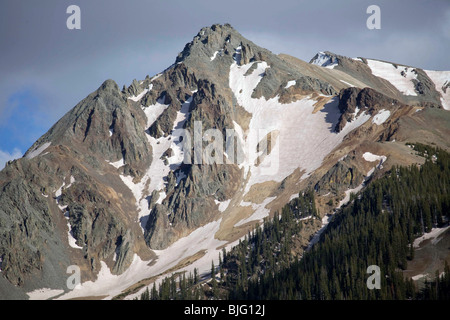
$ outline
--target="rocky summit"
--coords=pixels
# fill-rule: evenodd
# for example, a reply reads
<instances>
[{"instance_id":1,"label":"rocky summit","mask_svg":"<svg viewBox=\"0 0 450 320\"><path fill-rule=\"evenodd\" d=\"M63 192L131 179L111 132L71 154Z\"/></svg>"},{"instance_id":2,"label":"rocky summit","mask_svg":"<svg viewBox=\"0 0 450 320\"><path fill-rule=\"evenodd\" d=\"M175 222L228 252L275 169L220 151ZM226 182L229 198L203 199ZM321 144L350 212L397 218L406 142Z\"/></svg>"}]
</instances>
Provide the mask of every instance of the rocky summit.
<instances>
[{"instance_id":1,"label":"rocky summit","mask_svg":"<svg viewBox=\"0 0 450 320\"><path fill-rule=\"evenodd\" d=\"M327 51L318 53L309 63L285 54L276 55L245 38L228 24L216 24L201 29L176 57L174 64L158 74L134 81L121 89L113 80L107 80L65 115L25 153L23 158L9 162L0 174L0 298L35 299L89 297L134 297L152 281L175 272L198 270L203 275L211 271L211 260L218 261L220 250L232 248L266 217L270 217L306 189L313 189L317 199L318 217L311 217L303 237L308 240L322 227L322 218L335 212L347 201L351 190L359 190L395 165L409 165L420 161L404 143L409 142L432 143L446 150L450 150L450 116L450 71L433 71L373 59L344 57ZM75 289L68 287L68 266L78 266L82 281ZM306 250L310 241L305 239L301 250Z\"/></svg>"}]
</instances>

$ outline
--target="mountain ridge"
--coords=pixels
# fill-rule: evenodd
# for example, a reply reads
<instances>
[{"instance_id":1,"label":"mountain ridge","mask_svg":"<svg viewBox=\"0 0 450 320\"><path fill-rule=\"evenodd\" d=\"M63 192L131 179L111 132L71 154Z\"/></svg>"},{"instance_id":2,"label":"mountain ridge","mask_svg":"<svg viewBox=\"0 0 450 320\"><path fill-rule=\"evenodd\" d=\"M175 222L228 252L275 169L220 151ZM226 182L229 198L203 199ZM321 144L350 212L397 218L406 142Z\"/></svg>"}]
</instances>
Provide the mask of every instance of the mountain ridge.
<instances>
[{"instance_id":1,"label":"mountain ridge","mask_svg":"<svg viewBox=\"0 0 450 320\"><path fill-rule=\"evenodd\" d=\"M113 80L107 80L64 116L25 153L24 158L10 162L0 173L0 236L1 280L20 285L16 292L20 295L43 287L62 288L65 297L83 295L82 291L67 291L65 268L71 262L83 269L83 281L93 281L107 269L119 279L139 266L143 277L165 272L197 252L176 251L178 244L206 230L198 249L207 253L186 269L201 265L201 271L206 272L222 246L232 247L257 222L279 210L294 195L308 186L315 186L320 180L321 198L318 203L322 216L334 209L325 203L342 198L346 188L334 188L329 177L344 181L349 173L357 178L344 185L353 189L362 177L376 176L404 157L413 164L415 160L396 140L402 131L402 119L428 119L429 107L443 108L445 100L425 71L413 72L407 68L405 74L417 75L410 84L397 77L397 69L392 63L392 83L373 74L368 62L334 55L336 64L332 69L300 62L286 55L276 55L246 39L229 25L214 25L201 30L177 57L174 64L159 74L132 83L121 90ZM243 152L249 160L227 163L231 155L215 145L206 137L192 145L203 149L202 158L206 157L205 149L212 145L223 163L197 164L194 153L186 164L188 150L184 148L177 130L193 134L199 121L202 133L212 128L222 133L234 129L235 153ZM444 135L449 131L448 122L433 120L440 131L428 130L425 120L420 123L427 137L449 147ZM362 156L368 150L378 155L389 150L388 161L368 174L372 167ZM251 132L265 129L254 151L244 150ZM86 290L97 295L119 293L135 280L129 280L110 292L102 287ZM274 176L260 174L266 166L277 160L281 166ZM347 165L332 169L344 155L353 158ZM171 261L167 256L171 251L178 252ZM416 92L417 83L423 83L422 92ZM0 290L1 297L11 295ZM24 238L28 246L20 247ZM37 280L40 272L44 281Z\"/></svg>"}]
</instances>

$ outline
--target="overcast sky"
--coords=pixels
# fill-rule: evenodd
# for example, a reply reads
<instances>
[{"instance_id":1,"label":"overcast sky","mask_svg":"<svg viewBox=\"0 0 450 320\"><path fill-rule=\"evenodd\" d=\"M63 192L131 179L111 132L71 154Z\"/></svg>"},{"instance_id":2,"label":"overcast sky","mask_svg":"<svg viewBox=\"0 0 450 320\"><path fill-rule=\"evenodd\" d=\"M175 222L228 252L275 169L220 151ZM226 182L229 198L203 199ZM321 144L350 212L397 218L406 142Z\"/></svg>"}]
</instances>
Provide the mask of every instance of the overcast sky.
<instances>
[{"instance_id":1,"label":"overcast sky","mask_svg":"<svg viewBox=\"0 0 450 320\"><path fill-rule=\"evenodd\" d=\"M114 79L120 86L129 85L133 79L142 79L160 72L173 63L177 55L202 27L218 23L229 23L247 38L275 53L286 53L308 61L319 51L327 50L346 56L376 58L433 70L450 70L450 0L375 1L353 0L346 1L326 0L305 1L297 0L257 0L253 1L237 0L172 0L69 0L2 0L0 10L0 170L6 160L19 157L62 116L107 79ZM369 30L366 26L367 6L377 4L381 10L381 30ZM81 30L68 30L65 23L70 15L65 12L69 5L78 5L81 10Z\"/></svg>"}]
</instances>

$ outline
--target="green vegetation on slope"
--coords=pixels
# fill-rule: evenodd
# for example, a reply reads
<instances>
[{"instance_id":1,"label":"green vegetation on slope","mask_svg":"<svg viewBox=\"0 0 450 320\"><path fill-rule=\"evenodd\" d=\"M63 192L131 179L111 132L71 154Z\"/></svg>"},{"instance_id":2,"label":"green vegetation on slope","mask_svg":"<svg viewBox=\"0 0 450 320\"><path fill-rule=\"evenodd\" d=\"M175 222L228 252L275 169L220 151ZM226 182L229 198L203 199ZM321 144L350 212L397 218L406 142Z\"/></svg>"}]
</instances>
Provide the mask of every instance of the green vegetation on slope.
<instances>
[{"instance_id":1,"label":"green vegetation on slope","mask_svg":"<svg viewBox=\"0 0 450 320\"><path fill-rule=\"evenodd\" d=\"M426 285L422 291L418 292L412 280L405 279L401 271L406 269L408 261L414 258L413 240L435 227L442 227L450 218L450 155L443 150L421 145L413 146L427 161L421 166L395 167L382 178L372 182L365 190L348 205L337 213L321 236L320 241L301 257L295 255L295 240L305 221L301 218L317 215L314 203L314 191L307 191L286 205L281 212L256 229L228 253L224 251L218 270L212 269L213 280L208 283L207 297L219 299L427 299L448 299L449 278L447 265L444 276ZM186 281L180 281L180 289L172 280L172 295L168 298L182 298L188 294L190 298L206 297L198 292L198 285L191 281L192 286L186 285ZM367 268L371 265L379 266L381 273L381 288L371 290L367 288ZM143 298L162 298L161 290L166 290L163 283L158 294L155 287L153 294Z\"/></svg>"}]
</instances>

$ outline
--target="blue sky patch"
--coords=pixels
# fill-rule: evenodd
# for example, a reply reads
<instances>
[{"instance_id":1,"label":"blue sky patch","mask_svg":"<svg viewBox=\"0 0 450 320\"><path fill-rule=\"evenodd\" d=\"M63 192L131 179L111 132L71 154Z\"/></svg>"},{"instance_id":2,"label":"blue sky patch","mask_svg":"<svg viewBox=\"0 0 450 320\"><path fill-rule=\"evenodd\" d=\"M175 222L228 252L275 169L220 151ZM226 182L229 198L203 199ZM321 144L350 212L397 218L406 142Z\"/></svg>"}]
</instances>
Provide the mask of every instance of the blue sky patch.
<instances>
[{"instance_id":1,"label":"blue sky patch","mask_svg":"<svg viewBox=\"0 0 450 320\"><path fill-rule=\"evenodd\" d=\"M23 89L11 95L8 100L6 109L3 113L3 119L0 119L0 150L11 153L18 149L24 153L33 143L49 129L47 117L41 105L41 100L38 94L31 89Z\"/></svg>"}]
</instances>

